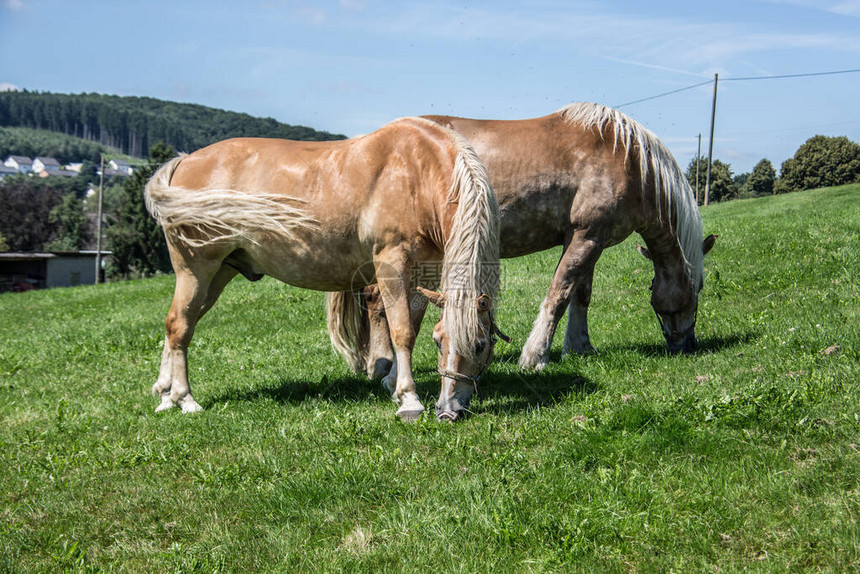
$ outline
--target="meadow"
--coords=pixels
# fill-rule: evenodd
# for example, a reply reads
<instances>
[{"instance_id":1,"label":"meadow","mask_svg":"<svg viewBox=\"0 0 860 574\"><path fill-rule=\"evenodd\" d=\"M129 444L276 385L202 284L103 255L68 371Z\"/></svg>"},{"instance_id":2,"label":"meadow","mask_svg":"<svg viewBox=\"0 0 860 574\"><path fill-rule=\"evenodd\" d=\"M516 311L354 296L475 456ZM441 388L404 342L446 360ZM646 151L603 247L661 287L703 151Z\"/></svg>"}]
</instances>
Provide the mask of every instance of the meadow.
<instances>
[{"instance_id":1,"label":"meadow","mask_svg":"<svg viewBox=\"0 0 860 574\"><path fill-rule=\"evenodd\" d=\"M589 319L595 355L561 357L561 332L553 348L554 363L540 373L521 373L516 362L558 259L558 249L504 263L498 324L515 340L499 344L469 419L445 425L426 415L416 423L401 423L380 384L352 374L331 349L324 327L323 295L266 279L253 283L237 278L199 325L189 355L192 388L203 413L153 412L159 402L149 394L158 370L165 317L173 290L173 276L121 283L0 295L0 572L239 572L385 572L422 570L476 572L719 572L846 571L860 568L860 185L731 202L702 208L706 231L720 236L707 261L698 322L699 351L693 356L668 356L648 301L652 267L635 251L636 236L604 253L597 267ZM431 333L435 310L425 320L415 355L416 382L425 405L432 405L439 390Z\"/></svg>"}]
</instances>

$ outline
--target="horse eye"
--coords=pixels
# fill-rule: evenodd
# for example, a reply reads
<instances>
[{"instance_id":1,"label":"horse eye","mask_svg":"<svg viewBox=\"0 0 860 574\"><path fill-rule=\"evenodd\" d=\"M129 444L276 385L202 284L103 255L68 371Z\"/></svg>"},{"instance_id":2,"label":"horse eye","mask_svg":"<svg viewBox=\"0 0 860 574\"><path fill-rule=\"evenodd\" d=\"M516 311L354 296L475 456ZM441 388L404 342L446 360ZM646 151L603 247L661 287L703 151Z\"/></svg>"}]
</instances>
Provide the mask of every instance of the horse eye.
<instances>
[{"instance_id":1,"label":"horse eye","mask_svg":"<svg viewBox=\"0 0 860 574\"><path fill-rule=\"evenodd\" d=\"M484 341L480 341L476 343L475 348L476 354L482 354L486 347L486 342Z\"/></svg>"}]
</instances>

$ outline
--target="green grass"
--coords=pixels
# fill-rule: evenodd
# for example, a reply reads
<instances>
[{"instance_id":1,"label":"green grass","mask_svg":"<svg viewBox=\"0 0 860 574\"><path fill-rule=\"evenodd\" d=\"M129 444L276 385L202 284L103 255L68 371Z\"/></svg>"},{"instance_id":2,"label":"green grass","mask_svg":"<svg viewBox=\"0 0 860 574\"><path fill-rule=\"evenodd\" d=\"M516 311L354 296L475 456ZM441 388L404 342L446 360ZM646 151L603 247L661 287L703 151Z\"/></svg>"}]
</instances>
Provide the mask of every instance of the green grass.
<instances>
[{"instance_id":1,"label":"green grass","mask_svg":"<svg viewBox=\"0 0 860 574\"><path fill-rule=\"evenodd\" d=\"M197 330L190 354L191 385L204 413L184 416L176 410L156 415L149 390L157 375L164 318L173 289L173 277L0 296L0 571L212 572L217 571L637 571L843 571L860 569L860 335L860 185L716 205L703 210L706 232L721 235L709 259L699 315L700 353L690 357L667 356L648 301L651 268L634 250L635 238L605 253L597 268L590 319L597 355L558 360L540 374L519 373L515 363L556 264L557 250L505 263L499 324L516 342L497 346L497 358L481 385L482 400L469 420L450 426L426 417L414 425L400 422L380 386L352 375L330 349L324 329L323 296L266 280L257 283L235 280ZM419 394L431 405L438 391L434 349L429 334L434 315L424 322L415 365ZM561 332L552 351L560 359Z\"/></svg>"}]
</instances>

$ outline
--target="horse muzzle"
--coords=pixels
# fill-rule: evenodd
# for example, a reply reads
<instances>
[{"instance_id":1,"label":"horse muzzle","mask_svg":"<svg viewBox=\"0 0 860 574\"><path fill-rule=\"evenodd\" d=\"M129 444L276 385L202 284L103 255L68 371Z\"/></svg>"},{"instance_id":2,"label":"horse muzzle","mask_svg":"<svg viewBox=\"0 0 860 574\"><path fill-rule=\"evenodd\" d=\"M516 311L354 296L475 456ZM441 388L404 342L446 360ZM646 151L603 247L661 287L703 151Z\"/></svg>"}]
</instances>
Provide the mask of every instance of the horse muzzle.
<instances>
[{"instance_id":1,"label":"horse muzzle","mask_svg":"<svg viewBox=\"0 0 860 574\"><path fill-rule=\"evenodd\" d=\"M459 389L444 398L440 397L435 406L437 418L440 422L454 422L462 419L466 417L471 400L472 392L471 386L468 390L464 389ZM443 378L443 394L446 385Z\"/></svg>"},{"instance_id":2,"label":"horse muzzle","mask_svg":"<svg viewBox=\"0 0 860 574\"><path fill-rule=\"evenodd\" d=\"M672 354L693 354L697 349L697 342L693 328L677 336L668 335L664 333L666 341L668 352Z\"/></svg>"}]
</instances>

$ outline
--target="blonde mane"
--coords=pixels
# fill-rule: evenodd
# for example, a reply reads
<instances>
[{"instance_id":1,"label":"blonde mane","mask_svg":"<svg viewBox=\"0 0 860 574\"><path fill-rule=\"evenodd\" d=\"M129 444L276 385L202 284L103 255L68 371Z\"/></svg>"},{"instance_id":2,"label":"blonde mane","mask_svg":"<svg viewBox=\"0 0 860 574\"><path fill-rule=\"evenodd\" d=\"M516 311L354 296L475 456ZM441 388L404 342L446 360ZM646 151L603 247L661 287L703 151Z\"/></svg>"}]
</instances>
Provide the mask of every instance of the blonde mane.
<instances>
[{"instance_id":1,"label":"blonde mane","mask_svg":"<svg viewBox=\"0 0 860 574\"><path fill-rule=\"evenodd\" d=\"M230 189L205 189L193 190L170 185L171 178L185 155L180 155L161 166L146 184L144 195L147 209L166 233L172 234L189 246L200 247L214 241L241 237L255 243L252 233L267 232L292 238L297 228L313 229L318 226L317 221L303 210L284 202L306 203L300 199L262 192L248 192ZM188 234L192 230L196 231L195 236Z\"/></svg>"},{"instance_id":2,"label":"blonde mane","mask_svg":"<svg viewBox=\"0 0 860 574\"><path fill-rule=\"evenodd\" d=\"M457 207L450 232L445 243L442 271L441 291L445 296L444 326L454 352L473 359L475 353L474 344L477 339L489 337L489 333L484 333L478 317L477 300L483 294L488 295L494 304L498 294L500 273L499 262L499 209L486 169L470 143L458 133L425 118L413 118L437 130L444 130L455 142L457 151L451 186L448 192L448 203L456 203Z\"/></svg>"},{"instance_id":3,"label":"blonde mane","mask_svg":"<svg viewBox=\"0 0 860 574\"><path fill-rule=\"evenodd\" d=\"M670 225L679 243L694 289L700 285L703 273L702 222L694 194L684 174L671 153L656 135L628 116L618 110L594 103L573 103L557 111L565 122L581 125L584 129L595 129L602 135L607 126L611 127L614 136L613 149L616 153L620 142L623 147L626 158L638 159L641 184L644 191L649 174L653 177L655 193L654 202L659 220Z\"/></svg>"}]
</instances>

